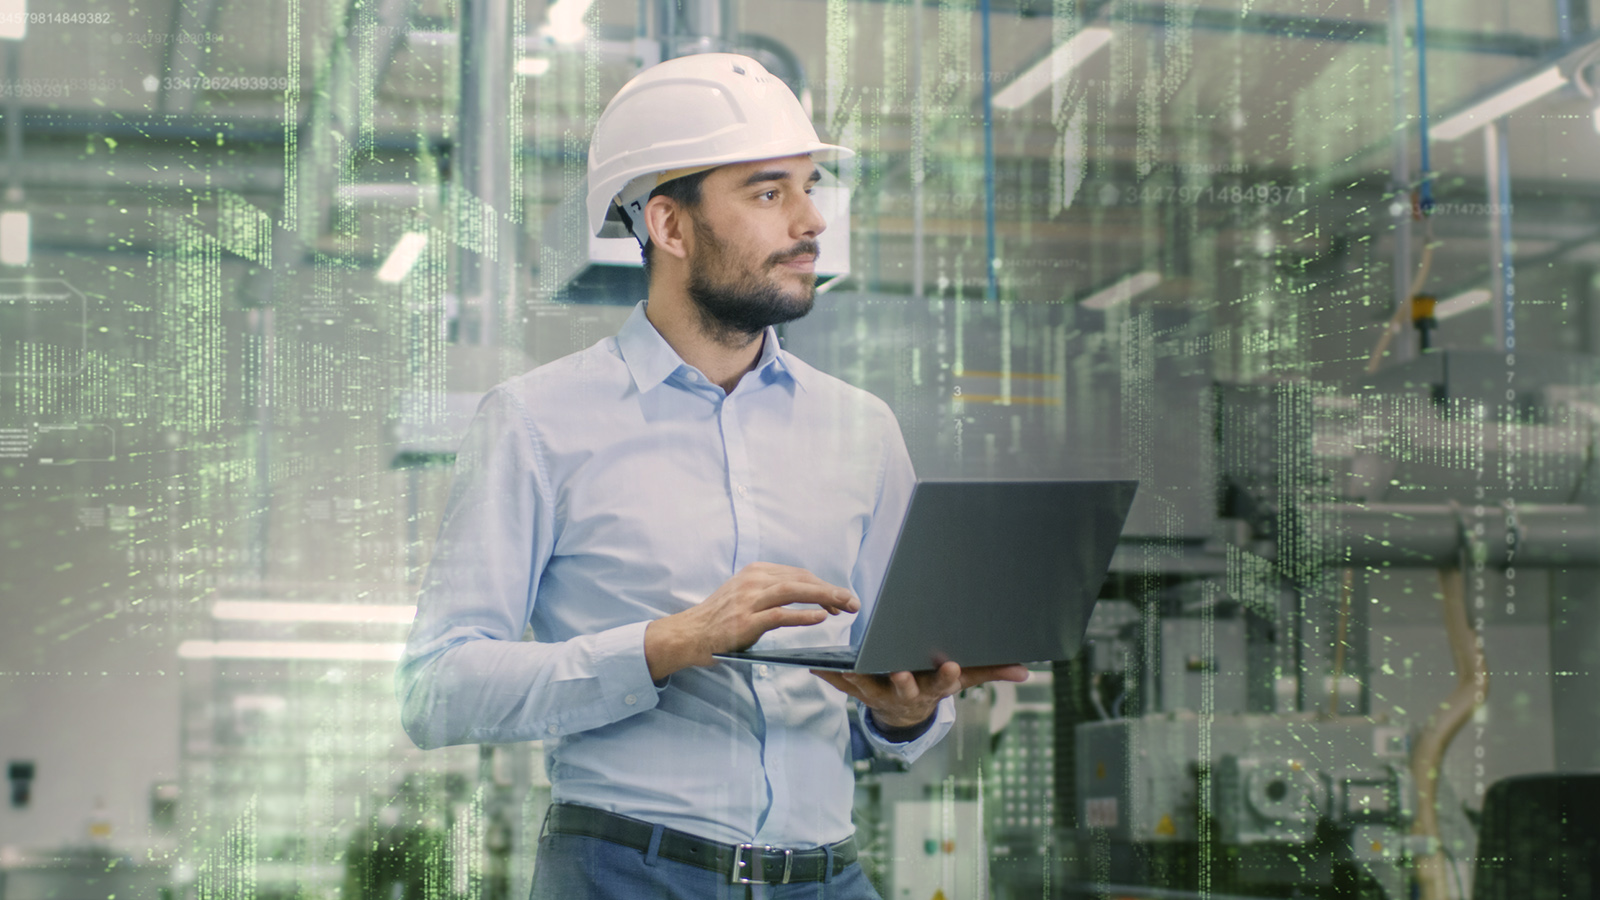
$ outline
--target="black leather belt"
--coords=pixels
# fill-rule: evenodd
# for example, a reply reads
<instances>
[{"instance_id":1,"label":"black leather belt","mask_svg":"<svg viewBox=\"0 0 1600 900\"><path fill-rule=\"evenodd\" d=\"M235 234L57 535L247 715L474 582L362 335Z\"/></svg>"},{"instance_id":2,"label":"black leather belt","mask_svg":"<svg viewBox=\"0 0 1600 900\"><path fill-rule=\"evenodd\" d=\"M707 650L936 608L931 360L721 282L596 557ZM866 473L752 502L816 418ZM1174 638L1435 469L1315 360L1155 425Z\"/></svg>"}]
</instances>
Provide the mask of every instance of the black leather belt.
<instances>
[{"instance_id":1,"label":"black leather belt","mask_svg":"<svg viewBox=\"0 0 1600 900\"><path fill-rule=\"evenodd\" d=\"M751 844L727 844L711 841L669 828L662 828L657 856L727 875L732 884L756 884L824 881L841 873L857 860L857 851L853 837L826 847L798 850ZM545 828L548 832L597 838L648 853L656 826L650 823L591 807L563 803L554 805L548 811ZM831 855L831 875L827 870Z\"/></svg>"}]
</instances>

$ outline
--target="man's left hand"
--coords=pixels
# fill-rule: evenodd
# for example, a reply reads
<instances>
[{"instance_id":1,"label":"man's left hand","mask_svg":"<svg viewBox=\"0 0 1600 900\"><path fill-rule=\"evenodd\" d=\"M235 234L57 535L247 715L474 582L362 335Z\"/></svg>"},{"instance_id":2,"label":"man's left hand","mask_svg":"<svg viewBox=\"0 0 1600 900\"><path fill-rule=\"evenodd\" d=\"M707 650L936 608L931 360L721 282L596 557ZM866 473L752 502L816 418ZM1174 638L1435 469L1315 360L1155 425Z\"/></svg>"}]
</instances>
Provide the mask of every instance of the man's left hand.
<instances>
[{"instance_id":1,"label":"man's left hand","mask_svg":"<svg viewBox=\"0 0 1600 900\"><path fill-rule=\"evenodd\" d=\"M969 687L996 680L1024 682L1030 674L1023 665L986 666L963 669L954 662L946 661L939 669L917 672L902 671L887 675L879 675L812 670L817 676L870 708L877 723L889 728L906 728L920 724L932 716L941 700Z\"/></svg>"}]
</instances>

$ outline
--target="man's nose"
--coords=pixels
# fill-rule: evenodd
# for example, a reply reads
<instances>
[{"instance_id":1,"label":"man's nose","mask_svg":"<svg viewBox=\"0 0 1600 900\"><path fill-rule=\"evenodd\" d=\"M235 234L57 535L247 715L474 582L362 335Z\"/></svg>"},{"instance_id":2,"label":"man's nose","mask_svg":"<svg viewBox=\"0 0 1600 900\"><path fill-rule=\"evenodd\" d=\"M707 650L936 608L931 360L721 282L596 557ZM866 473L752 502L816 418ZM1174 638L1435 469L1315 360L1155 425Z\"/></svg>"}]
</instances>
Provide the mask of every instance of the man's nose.
<instances>
[{"instance_id":1,"label":"man's nose","mask_svg":"<svg viewBox=\"0 0 1600 900\"><path fill-rule=\"evenodd\" d=\"M800 194L801 200L798 205L799 209L792 224L791 231L794 236L814 238L827 229L827 222L818 208L811 194Z\"/></svg>"}]
</instances>

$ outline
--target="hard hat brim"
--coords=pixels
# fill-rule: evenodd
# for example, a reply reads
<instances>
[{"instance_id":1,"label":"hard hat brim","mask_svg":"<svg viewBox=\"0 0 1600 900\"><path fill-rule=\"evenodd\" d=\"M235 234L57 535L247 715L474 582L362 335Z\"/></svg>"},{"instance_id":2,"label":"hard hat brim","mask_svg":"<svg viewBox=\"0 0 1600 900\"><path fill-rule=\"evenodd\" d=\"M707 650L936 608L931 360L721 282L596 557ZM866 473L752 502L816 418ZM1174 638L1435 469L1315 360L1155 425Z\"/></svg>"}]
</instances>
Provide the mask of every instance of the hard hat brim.
<instances>
[{"instance_id":1,"label":"hard hat brim","mask_svg":"<svg viewBox=\"0 0 1600 900\"><path fill-rule=\"evenodd\" d=\"M647 167L637 171L625 172L608 180L607 184L590 186L587 196L591 225L597 237L606 238L632 237L632 233L624 222L615 201L620 191L636 178L657 173L657 169ZM723 157L703 160L699 164L709 169L725 165L809 154L816 162L834 162L855 157L855 152L849 148L817 141L800 144L774 145L752 148L745 152L730 154Z\"/></svg>"}]
</instances>

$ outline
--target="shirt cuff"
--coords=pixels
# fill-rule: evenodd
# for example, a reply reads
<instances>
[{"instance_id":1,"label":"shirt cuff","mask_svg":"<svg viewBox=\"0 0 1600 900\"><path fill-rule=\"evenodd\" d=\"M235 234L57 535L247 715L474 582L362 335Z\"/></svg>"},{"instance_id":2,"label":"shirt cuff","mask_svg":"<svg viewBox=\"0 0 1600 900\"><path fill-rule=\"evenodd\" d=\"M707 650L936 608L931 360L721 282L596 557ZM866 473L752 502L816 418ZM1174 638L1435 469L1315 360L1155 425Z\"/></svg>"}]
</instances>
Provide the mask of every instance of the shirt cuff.
<instances>
[{"instance_id":1,"label":"shirt cuff","mask_svg":"<svg viewBox=\"0 0 1600 900\"><path fill-rule=\"evenodd\" d=\"M898 760L905 764L911 764L924 752L942 740L955 722L954 698L947 697L940 701L936 713L930 721L915 727L924 729L918 736L902 742L892 741L872 719L867 708L862 704L862 721L861 734L872 751L872 755L882 758Z\"/></svg>"},{"instance_id":2,"label":"shirt cuff","mask_svg":"<svg viewBox=\"0 0 1600 900\"><path fill-rule=\"evenodd\" d=\"M644 652L644 633L649 622L638 622L618 627L590 636L595 642L590 649L595 669L600 678L602 696L609 713L602 725L623 719L657 705L660 687L651 680Z\"/></svg>"},{"instance_id":3,"label":"shirt cuff","mask_svg":"<svg viewBox=\"0 0 1600 900\"><path fill-rule=\"evenodd\" d=\"M929 731L939 715L937 707L923 722L911 726L901 727L886 726L877 722L871 708L866 709L864 713L868 727L875 733L890 743L903 744L914 740Z\"/></svg>"}]
</instances>

